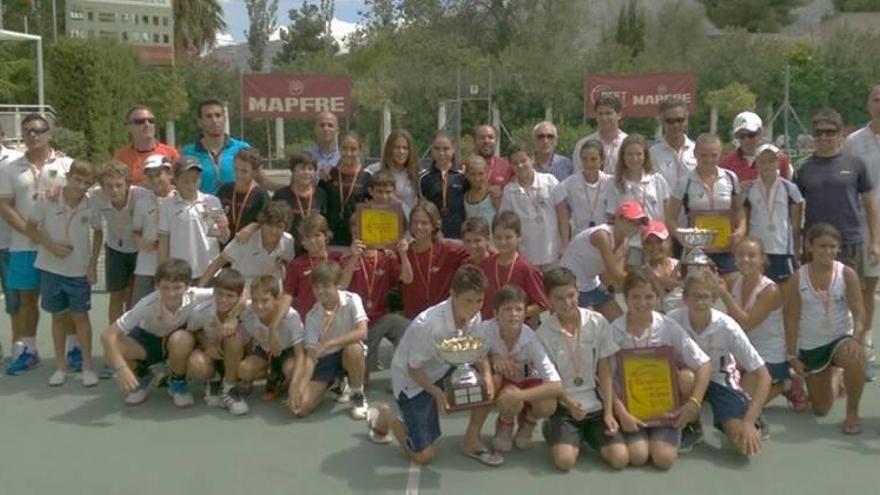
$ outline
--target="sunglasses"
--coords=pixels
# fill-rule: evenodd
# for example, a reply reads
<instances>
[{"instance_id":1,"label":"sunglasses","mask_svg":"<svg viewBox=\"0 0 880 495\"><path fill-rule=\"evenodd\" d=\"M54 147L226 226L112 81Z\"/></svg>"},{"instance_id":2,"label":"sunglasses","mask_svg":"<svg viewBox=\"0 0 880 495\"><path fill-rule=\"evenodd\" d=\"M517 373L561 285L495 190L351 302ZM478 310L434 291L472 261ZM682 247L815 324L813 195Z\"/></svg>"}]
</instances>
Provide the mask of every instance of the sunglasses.
<instances>
[{"instance_id":1,"label":"sunglasses","mask_svg":"<svg viewBox=\"0 0 880 495\"><path fill-rule=\"evenodd\" d=\"M46 133L50 130L48 126L47 127L29 128L23 129L23 134L30 136L40 136Z\"/></svg>"},{"instance_id":2,"label":"sunglasses","mask_svg":"<svg viewBox=\"0 0 880 495\"><path fill-rule=\"evenodd\" d=\"M537 134L536 137L538 139L554 139L557 137L553 134Z\"/></svg>"},{"instance_id":3,"label":"sunglasses","mask_svg":"<svg viewBox=\"0 0 880 495\"><path fill-rule=\"evenodd\" d=\"M664 119L665 123L670 125L677 124L682 124L686 122L686 118L682 117L677 117L679 118L668 118Z\"/></svg>"},{"instance_id":4,"label":"sunglasses","mask_svg":"<svg viewBox=\"0 0 880 495\"><path fill-rule=\"evenodd\" d=\"M735 137L738 139L753 139L759 136L759 132L740 132L742 133L737 133Z\"/></svg>"},{"instance_id":5,"label":"sunglasses","mask_svg":"<svg viewBox=\"0 0 880 495\"><path fill-rule=\"evenodd\" d=\"M812 134L817 137L825 136L827 137L836 135L840 131L837 129L821 128L819 129L814 129Z\"/></svg>"},{"instance_id":6,"label":"sunglasses","mask_svg":"<svg viewBox=\"0 0 880 495\"><path fill-rule=\"evenodd\" d=\"M151 125L155 123L155 118L134 118L136 119L131 119L130 123L133 124L138 125L151 124Z\"/></svg>"}]
</instances>

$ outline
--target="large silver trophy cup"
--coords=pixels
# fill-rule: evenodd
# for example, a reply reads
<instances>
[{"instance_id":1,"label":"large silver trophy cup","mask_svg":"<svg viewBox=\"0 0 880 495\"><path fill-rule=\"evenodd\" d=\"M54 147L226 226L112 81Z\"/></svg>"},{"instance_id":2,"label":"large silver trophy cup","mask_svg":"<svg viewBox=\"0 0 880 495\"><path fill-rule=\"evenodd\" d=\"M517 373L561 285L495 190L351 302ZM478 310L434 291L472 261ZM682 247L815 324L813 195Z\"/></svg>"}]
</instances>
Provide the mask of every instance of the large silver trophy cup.
<instances>
[{"instance_id":1,"label":"large silver trophy cup","mask_svg":"<svg viewBox=\"0 0 880 495\"><path fill-rule=\"evenodd\" d=\"M682 262L682 276L686 276L689 271L697 269L715 269L715 264L705 252L703 248L713 244L718 233L714 230L694 228L680 228L676 231L683 243L686 249L686 254Z\"/></svg>"},{"instance_id":2,"label":"large silver trophy cup","mask_svg":"<svg viewBox=\"0 0 880 495\"><path fill-rule=\"evenodd\" d=\"M441 358L455 367L450 376L446 378L444 384L449 411L459 411L489 404L493 401L489 397L485 382L479 372L474 368L473 364L481 359L489 348L484 340L468 336L460 336L442 341L436 346Z\"/></svg>"}]
</instances>

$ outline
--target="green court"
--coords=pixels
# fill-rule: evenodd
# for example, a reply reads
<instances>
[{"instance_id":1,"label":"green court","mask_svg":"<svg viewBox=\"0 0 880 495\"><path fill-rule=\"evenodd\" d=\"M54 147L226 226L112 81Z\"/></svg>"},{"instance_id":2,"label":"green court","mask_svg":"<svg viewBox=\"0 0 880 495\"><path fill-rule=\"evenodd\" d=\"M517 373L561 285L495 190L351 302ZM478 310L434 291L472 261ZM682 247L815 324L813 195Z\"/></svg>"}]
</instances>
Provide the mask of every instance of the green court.
<instances>
[{"instance_id":1,"label":"green court","mask_svg":"<svg viewBox=\"0 0 880 495\"><path fill-rule=\"evenodd\" d=\"M486 468L458 452L467 417L461 414L445 417L436 464L422 469L412 467L396 447L374 445L368 441L364 422L351 420L346 410L331 399L308 420L294 420L280 403L261 403L258 386L249 399L250 415L238 419L219 409L210 409L201 402L201 386L192 387L198 405L188 410L175 409L164 389L157 389L143 406L126 407L114 380L102 381L97 388L86 389L75 379L58 389L45 385L53 368L48 316L44 315L40 327L41 367L23 377L0 376L0 491L1 495L62 494L123 494L127 495L228 494L446 493L451 494L619 493L634 494L810 494L873 493L880 484L880 395L875 384L867 384L862 407L863 435L852 437L839 433L844 406L840 400L827 418L793 414L781 401L766 409L772 436L761 455L752 461L741 460L712 428L710 414L705 410L706 443L680 459L669 473L644 468L615 472L600 465L597 457L588 451L574 471L561 475L551 465L540 441L530 452L511 452L502 468ZM390 401L388 372L377 374L367 395L370 402ZM96 295L92 314L97 336L105 320L107 296ZM2 318L2 331L8 359L8 319ZM489 421L484 431L487 443L493 427Z\"/></svg>"}]
</instances>

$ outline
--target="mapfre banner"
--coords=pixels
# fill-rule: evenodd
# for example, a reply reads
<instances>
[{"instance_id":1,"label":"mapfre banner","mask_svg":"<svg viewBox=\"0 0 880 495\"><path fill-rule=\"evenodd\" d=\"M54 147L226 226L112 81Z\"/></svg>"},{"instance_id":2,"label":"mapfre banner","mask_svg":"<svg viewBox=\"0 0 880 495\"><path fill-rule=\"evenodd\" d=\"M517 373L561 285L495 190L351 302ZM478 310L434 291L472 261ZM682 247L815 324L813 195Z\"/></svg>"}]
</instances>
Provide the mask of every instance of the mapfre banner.
<instances>
[{"instance_id":1,"label":"mapfre banner","mask_svg":"<svg viewBox=\"0 0 880 495\"><path fill-rule=\"evenodd\" d=\"M328 111L340 116L349 116L352 111L353 103L351 95L352 82L349 76L331 76L284 74L244 74L242 81L242 107L245 117L303 119L313 118L318 113Z\"/></svg>"},{"instance_id":2,"label":"mapfre banner","mask_svg":"<svg viewBox=\"0 0 880 495\"><path fill-rule=\"evenodd\" d=\"M587 116L591 117L595 116L594 103L599 96L606 94L617 96L623 104L622 113L628 117L653 117L657 115L659 104L666 99L673 97L681 99L687 102L691 112L695 112L696 102L696 76L692 73L659 73L655 74L609 75L590 75L585 77L584 86L585 111Z\"/></svg>"}]
</instances>

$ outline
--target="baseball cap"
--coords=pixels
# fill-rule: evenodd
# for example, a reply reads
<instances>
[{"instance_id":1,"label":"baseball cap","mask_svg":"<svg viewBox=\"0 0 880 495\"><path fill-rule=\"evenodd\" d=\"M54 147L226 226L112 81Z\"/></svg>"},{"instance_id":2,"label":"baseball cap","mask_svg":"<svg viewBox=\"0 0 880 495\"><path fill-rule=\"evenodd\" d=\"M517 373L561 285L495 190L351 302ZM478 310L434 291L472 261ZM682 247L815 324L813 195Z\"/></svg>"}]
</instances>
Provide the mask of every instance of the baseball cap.
<instances>
[{"instance_id":1,"label":"baseball cap","mask_svg":"<svg viewBox=\"0 0 880 495\"><path fill-rule=\"evenodd\" d=\"M755 157L763 153L768 151L774 153L772 154L777 155L782 151L778 147L771 143L766 143L759 146L756 150Z\"/></svg>"},{"instance_id":2,"label":"baseball cap","mask_svg":"<svg viewBox=\"0 0 880 495\"><path fill-rule=\"evenodd\" d=\"M163 155L155 154L147 157L144 162L143 166L143 170L158 169L156 168L166 167L170 169L172 166L172 161L167 157Z\"/></svg>"},{"instance_id":3,"label":"baseball cap","mask_svg":"<svg viewBox=\"0 0 880 495\"><path fill-rule=\"evenodd\" d=\"M741 131L755 132L762 128L762 120L758 115L752 112L741 112L734 118L733 125L733 131L735 135Z\"/></svg>"},{"instance_id":4,"label":"baseball cap","mask_svg":"<svg viewBox=\"0 0 880 495\"><path fill-rule=\"evenodd\" d=\"M192 169L197 169L201 172L203 168L200 162L196 158L188 156L182 156L174 163L174 173L178 175Z\"/></svg>"},{"instance_id":5,"label":"baseball cap","mask_svg":"<svg viewBox=\"0 0 880 495\"><path fill-rule=\"evenodd\" d=\"M646 240L649 236L653 235L664 241L669 238L669 232L664 222L657 220L652 220L641 227L641 236L642 240Z\"/></svg>"},{"instance_id":6,"label":"baseball cap","mask_svg":"<svg viewBox=\"0 0 880 495\"><path fill-rule=\"evenodd\" d=\"M640 221L643 223L648 223L649 218L641 206L637 201L627 201L620 204L617 209L616 216L632 221Z\"/></svg>"}]
</instances>

